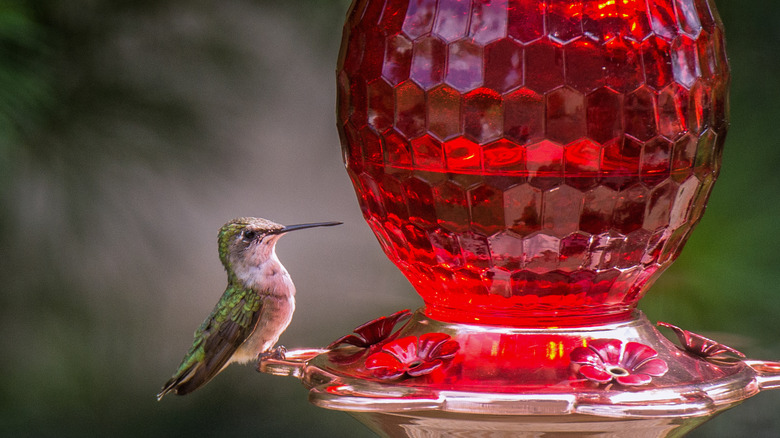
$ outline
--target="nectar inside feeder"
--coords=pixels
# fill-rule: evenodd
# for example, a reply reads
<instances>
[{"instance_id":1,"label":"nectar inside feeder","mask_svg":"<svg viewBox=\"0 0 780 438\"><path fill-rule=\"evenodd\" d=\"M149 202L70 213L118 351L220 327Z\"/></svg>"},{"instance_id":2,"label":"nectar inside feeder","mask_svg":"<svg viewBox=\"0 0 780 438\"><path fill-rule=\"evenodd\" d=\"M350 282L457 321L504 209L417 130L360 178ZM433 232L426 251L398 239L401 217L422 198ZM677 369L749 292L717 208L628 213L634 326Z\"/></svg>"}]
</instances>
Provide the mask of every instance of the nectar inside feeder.
<instances>
[{"instance_id":1,"label":"nectar inside feeder","mask_svg":"<svg viewBox=\"0 0 780 438\"><path fill-rule=\"evenodd\" d=\"M311 390L311 400L319 406L351 412L386 436L417 436L415 431L458 431L476 437L486 429L505 434L590 431L592 437L644 431L653 437L684 433L718 412L778 383L780 366L760 361L715 361L671 344L635 307L658 276L674 261L701 217L718 173L726 134L729 73L721 25L713 4L707 0L355 0L348 12L338 64L338 124L346 167L364 216L387 256L405 275L426 304L405 324L400 313L367 323L326 349L295 352L285 360L265 360L260 368L269 373L298 376Z\"/></svg>"}]
</instances>

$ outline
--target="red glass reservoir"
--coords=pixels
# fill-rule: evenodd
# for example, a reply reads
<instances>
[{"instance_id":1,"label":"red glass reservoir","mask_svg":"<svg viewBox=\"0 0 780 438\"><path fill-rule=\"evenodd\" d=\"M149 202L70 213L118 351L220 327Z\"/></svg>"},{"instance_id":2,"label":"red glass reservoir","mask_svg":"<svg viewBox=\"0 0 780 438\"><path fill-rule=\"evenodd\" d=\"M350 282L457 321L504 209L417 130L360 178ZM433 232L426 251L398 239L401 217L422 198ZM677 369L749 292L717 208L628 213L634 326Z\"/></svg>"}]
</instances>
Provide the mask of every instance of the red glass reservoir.
<instances>
[{"instance_id":1,"label":"red glass reservoir","mask_svg":"<svg viewBox=\"0 0 780 438\"><path fill-rule=\"evenodd\" d=\"M708 0L356 0L348 14L338 69L338 120L346 166L366 219L390 259L402 270L426 303L426 314L441 321L527 326L582 325L626 318L655 278L675 259L701 215L718 172L727 126L727 91L729 76L720 21Z\"/></svg>"}]
</instances>

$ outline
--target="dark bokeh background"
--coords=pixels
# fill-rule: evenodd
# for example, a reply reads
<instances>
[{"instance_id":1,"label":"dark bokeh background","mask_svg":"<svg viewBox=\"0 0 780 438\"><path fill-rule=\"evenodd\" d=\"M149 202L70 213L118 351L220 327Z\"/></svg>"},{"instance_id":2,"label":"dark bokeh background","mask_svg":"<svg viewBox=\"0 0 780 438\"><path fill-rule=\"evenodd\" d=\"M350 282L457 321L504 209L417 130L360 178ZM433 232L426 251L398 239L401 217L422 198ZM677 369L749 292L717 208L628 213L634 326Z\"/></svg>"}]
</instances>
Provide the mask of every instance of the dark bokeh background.
<instances>
[{"instance_id":1,"label":"dark bokeh background","mask_svg":"<svg viewBox=\"0 0 780 438\"><path fill-rule=\"evenodd\" d=\"M156 402L154 396L178 363L195 329L222 293L225 279L216 254L216 231L228 218L257 214L284 223L342 219L345 226L285 236L278 251L299 287L298 312L281 342L290 347L324 345L371 317L421 305L417 295L382 254L361 216L341 161L335 123L335 63L347 1L295 0L151 1L91 0L81 2L0 0L0 349L0 436L276 436L368 437L373 435L346 414L318 409L306 403L306 390L295 380L258 374L249 367L231 367L195 395ZM704 219L676 264L666 272L641 305L652 320L664 320L716 338L758 358L780 358L780 171L780 145L776 140L780 110L780 10L772 0L751 2L719 1L733 70L732 121L722 172ZM692 437L777 436L779 391L759 395L692 433Z\"/></svg>"}]
</instances>

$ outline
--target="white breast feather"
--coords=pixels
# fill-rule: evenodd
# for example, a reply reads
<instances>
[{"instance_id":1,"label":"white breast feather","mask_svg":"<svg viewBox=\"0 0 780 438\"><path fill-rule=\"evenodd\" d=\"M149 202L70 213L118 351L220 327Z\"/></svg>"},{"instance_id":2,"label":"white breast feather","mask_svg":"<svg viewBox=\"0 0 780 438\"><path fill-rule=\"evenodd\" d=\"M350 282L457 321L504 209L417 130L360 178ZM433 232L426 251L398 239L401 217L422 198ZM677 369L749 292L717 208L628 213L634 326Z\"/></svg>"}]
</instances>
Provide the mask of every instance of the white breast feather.
<instances>
[{"instance_id":1,"label":"white breast feather","mask_svg":"<svg viewBox=\"0 0 780 438\"><path fill-rule=\"evenodd\" d=\"M258 355L271 349L276 343L291 321L295 308L294 296L296 291L293 283L288 273L277 257L273 250L269 258L259 265L244 265L235 271L238 277L245 281L247 285L263 294L263 303L260 317L253 332L231 358L230 363L235 362L243 363L257 359Z\"/></svg>"}]
</instances>

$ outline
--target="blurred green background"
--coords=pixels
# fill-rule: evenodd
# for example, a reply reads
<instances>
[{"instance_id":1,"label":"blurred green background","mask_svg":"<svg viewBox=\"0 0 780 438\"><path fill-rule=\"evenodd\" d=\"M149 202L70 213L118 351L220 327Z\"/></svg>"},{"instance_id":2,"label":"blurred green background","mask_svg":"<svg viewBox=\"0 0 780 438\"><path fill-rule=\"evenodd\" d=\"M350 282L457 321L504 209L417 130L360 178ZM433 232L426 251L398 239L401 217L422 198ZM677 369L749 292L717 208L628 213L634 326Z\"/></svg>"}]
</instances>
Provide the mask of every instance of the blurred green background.
<instances>
[{"instance_id":1,"label":"blurred green background","mask_svg":"<svg viewBox=\"0 0 780 438\"><path fill-rule=\"evenodd\" d=\"M361 437L374 436L346 414L317 409L306 402L307 391L295 380L258 374L250 367L231 367L193 396L156 401L154 396L188 347L194 330L222 293L225 279L216 252L216 231L228 218L257 214L282 223L342 220L345 226L287 236L278 251L299 287L297 316L280 341L289 347L322 346L368 319L404 308L419 308L419 298L382 253L362 218L341 161L335 123L335 61L348 0L316 1L87 0L83 2L0 0L0 288L0 372L0 436L284 436ZM780 170L780 143L774 139L780 116L780 8L771 0L749 2L719 1L733 73L732 122L721 175L703 220L676 264L665 273L641 305L651 320L664 320L716 338L758 358L780 358ZM693 432L693 437L778 436L780 390L759 395Z\"/></svg>"}]
</instances>

